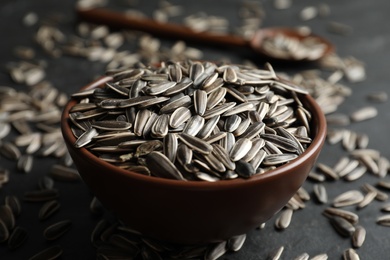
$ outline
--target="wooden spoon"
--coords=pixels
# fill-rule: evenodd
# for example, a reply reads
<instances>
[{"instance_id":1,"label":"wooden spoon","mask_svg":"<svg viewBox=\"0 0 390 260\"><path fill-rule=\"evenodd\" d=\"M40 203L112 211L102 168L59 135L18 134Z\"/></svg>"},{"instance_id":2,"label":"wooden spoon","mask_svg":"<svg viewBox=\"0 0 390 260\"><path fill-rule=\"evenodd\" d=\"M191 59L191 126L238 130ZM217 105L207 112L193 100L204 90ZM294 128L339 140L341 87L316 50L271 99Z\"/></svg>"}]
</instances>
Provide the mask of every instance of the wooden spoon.
<instances>
[{"instance_id":1,"label":"wooden spoon","mask_svg":"<svg viewBox=\"0 0 390 260\"><path fill-rule=\"evenodd\" d=\"M135 17L132 17L123 13L113 11L102 8L85 9L80 8L76 9L78 15L82 20L93 23L104 24L114 28L123 28L137 30L149 33L153 35L212 45L249 48L264 57L272 60L283 61L315 61L334 51L334 46L324 38L311 34L305 34L295 29L279 27L260 29L255 33L253 38L249 40L233 35L226 35L207 32L197 32L188 27L176 24L159 22L151 19Z\"/></svg>"}]
</instances>

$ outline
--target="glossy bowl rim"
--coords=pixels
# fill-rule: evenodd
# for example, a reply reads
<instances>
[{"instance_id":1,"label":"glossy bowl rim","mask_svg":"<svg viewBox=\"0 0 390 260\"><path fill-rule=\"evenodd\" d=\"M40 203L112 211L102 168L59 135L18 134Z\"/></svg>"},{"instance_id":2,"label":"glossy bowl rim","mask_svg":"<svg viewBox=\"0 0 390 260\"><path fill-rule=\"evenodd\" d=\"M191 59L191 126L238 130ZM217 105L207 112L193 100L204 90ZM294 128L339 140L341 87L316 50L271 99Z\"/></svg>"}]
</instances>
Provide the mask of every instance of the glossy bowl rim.
<instances>
[{"instance_id":1,"label":"glossy bowl rim","mask_svg":"<svg viewBox=\"0 0 390 260\"><path fill-rule=\"evenodd\" d=\"M220 180L215 182L199 181L190 180L186 181L162 178L153 176L149 176L119 168L112 164L101 160L86 148L73 148L78 150L81 156L95 163L100 165L105 169L128 178L132 178L142 182L147 182L156 185L165 185L174 188L209 189L227 189L243 185L251 185L260 182L279 177L286 174L293 174L292 171L301 164L303 164L318 152L321 150L325 140L327 129L325 116L314 98L307 94L305 98L311 109L313 119L317 119L317 132L310 145L304 152L295 159L285 164L263 174L256 174L247 179L242 178L238 178L230 180ZM68 122L69 118L69 110L76 100L71 98L64 107L61 118L61 129L64 140L72 146L76 140L71 130ZM109 76L104 76L79 89L84 90L98 87L113 78Z\"/></svg>"}]
</instances>

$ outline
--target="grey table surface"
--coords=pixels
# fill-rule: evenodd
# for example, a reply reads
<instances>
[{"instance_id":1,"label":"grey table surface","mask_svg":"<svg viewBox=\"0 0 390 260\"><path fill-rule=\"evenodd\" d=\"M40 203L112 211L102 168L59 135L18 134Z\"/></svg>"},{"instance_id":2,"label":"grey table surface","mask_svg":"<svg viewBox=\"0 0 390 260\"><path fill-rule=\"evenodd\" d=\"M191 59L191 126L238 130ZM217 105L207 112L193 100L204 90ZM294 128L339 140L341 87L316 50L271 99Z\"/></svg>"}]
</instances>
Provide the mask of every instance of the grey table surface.
<instances>
[{"instance_id":1,"label":"grey table surface","mask_svg":"<svg viewBox=\"0 0 390 260\"><path fill-rule=\"evenodd\" d=\"M367 76L365 81L357 83L342 82L353 89L353 93L343 104L337 112L348 114L360 107L369 104L366 98L367 94L376 91L388 91L390 76L389 64L390 56L390 33L388 25L389 21L390 2L386 0L320 1L300 0L294 2L292 7L287 10L276 10L273 6L273 1L261 1L267 13L263 26L292 26L305 25L310 26L315 33L326 37L335 44L338 54L343 57L353 56L365 63ZM28 0L2 0L0 4L0 62L1 66L0 85L13 87L19 90L25 90L26 86L13 83L4 68L7 63L18 60L12 53L14 46L31 46L36 49L38 58L48 60L47 77L58 89L70 94L104 72L104 64L90 62L83 59L64 56L58 59L49 58L32 39L37 27L23 27L21 20L27 12L34 11L42 18L55 14L62 15L61 29L66 33L73 33L77 21L74 11L74 1ZM59 199L63 208L49 220L41 222L37 218L39 205L22 202L22 213L16 220L17 225L25 228L29 234L29 238L18 250L10 251L5 244L0 244L0 259L26 259L48 246L58 244L65 249L61 259L96 259L95 248L91 245L90 238L91 231L99 219L90 213L89 206L92 196L83 183L55 183L61 194ZM284 231L275 230L272 218L263 230L254 230L248 233L247 240L240 252L225 255L220 259L266 259L271 251L281 246L285 248L281 259L292 259L305 251L312 256L322 253L327 253L330 259L341 259L342 252L351 246L350 240L339 236L331 227L328 220L322 215L322 210L330 204L321 205L312 200L306 204L306 209L295 212L291 225ZM367 207L357 212L360 218L360 222L367 230L367 237L363 246L357 250L361 259L390 259L390 240L389 229L376 224L376 218L381 215L380 208L383 202L375 201ZM4 202L4 196L12 194L21 198L25 191L35 189L39 179L48 173L52 159L37 159L31 172L27 174L18 173L14 162L0 157L0 166L11 170L10 182L0 189L0 203ZM379 114L376 118L347 126L351 130L368 134L370 141L369 147L380 151L383 156L390 158L389 142L388 138L390 117L390 102L379 104L372 104L379 109ZM200 1L174 1L184 7L186 13L204 12L229 18L232 24L238 23L237 12L239 1ZM239 62L248 58L260 66L266 61L257 59L252 53L233 49L215 48L202 45L189 45L204 50L204 59L216 60L228 58L234 62ZM351 189L359 189L363 183L376 184L379 179L367 173L363 178L351 183L341 181L324 183L330 199L343 192ZM71 230L57 241L46 242L42 235L43 229L49 224L61 219L71 219L73 223ZM319 4L328 3L331 11L328 17L303 22L299 18L299 11L306 6ZM318 161L333 166L345 152L338 146L325 145ZM350 25L354 30L348 35L342 36L329 33L326 28L329 21L334 21ZM288 66L276 65L275 70L291 72L306 69L312 69L312 65L298 66ZM139 1L138 6L149 15L157 5L157 1ZM307 181L303 186L312 193L313 182ZM172 41L162 41L166 45L171 45ZM120 2L111 1L114 6Z\"/></svg>"}]
</instances>

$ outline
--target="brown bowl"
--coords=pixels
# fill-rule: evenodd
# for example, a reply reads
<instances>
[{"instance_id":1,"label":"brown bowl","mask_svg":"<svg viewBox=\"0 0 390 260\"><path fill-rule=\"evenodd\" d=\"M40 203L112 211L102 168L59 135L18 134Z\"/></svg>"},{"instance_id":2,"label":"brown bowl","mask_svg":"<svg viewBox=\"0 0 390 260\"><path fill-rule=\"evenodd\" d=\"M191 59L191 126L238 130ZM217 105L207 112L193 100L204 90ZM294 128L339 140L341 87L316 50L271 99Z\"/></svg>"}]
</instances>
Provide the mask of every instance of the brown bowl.
<instances>
[{"instance_id":1,"label":"brown bowl","mask_svg":"<svg viewBox=\"0 0 390 260\"><path fill-rule=\"evenodd\" d=\"M75 138L72 133L68 122L70 108L76 104L76 100L70 100L65 107L62 116L61 123L62 133L71 156L83 180L105 207L113 212L128 226L146 236L167 241L185 244L204 243L224 240L236 235L244 234L269 219L283 207L303 183L318 157L326 136L326 121L321 109L311 96L307 96L303 98L304 106L312 113L312 133L313 141L306 151L294 160L262 175L255 175L248 179L221 180L213 183L198 181L180 181L147 176L121 169L99 159L85 148L78 149L74 147ZM83 89L98 87L112 78L104 77L84 87Z\"/></svg>"}]
</instances>

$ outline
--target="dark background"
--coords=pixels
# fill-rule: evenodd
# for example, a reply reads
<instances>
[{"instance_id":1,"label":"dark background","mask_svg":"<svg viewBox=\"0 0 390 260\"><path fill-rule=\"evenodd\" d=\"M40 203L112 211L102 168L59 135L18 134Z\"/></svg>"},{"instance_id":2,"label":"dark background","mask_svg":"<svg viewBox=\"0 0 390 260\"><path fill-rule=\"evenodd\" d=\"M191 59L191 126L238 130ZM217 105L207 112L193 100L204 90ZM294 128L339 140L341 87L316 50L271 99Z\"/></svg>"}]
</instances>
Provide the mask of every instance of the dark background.
<instances>
[{"instance_id":1,"label":"dark background","mask_svg":"<svg viewBox=\"0 0 390 260\"><path fill-rule=\"evenodd\" d=\"M365 63L367 76L365 81L357 83L342 82L353 89L353 93L337 111L347 114L369 103L366 99L367 94L376 91L387 91L390 78L389 62L390 58L390 42L389 19L390 1L384 0L326 1L332 10L327 18L318 18L305 22L299 20L299 12L303 7L320 3L319 1L302 0L295 1L289 10L275 10L271 1L262 1L266 11L264 26L288 26L309 25L315 33L326 37L335 44L338 54L342 57L353 56ZM26 90L25 86L13 83L5 69L5 65L9 62L19 60L12 54L14 46L32 46L36 49L37 57L48 61L47 78L57 88L69 94L74 92L97 76L104 72L104 64L90 62L80 58L66 57L55 59L48 57L32 39L38 26L28 27L23 26L21 20L28 11L35 11L41 19L55 14L61 16L61 31L74 34L77 19L73 11L75 1L30 0L2 0L0 4L0 64L2 70L0 74L0 85L11 86L19 90ZM91 231L99 219L90 213L89 206L92 196L83 183L55 183L60 192L60 202L62 207L58 213L42 223L38 219L38 212L40 204L22 203L22 212L15 222L28 231L29 237L19 250L9 251L4 244L0 244L0 259L26 259L47 246L59 244L64 248L62 259L96 259L95 249L90 242ZM239 252L226 255L221 259L266 259L271 251L281 246L285 247L282 259L292 259L305 251L312 256L322 253L327 253L330 259L340 259L343 251L351 246L350 240L339 236L331 227L328 221L322 214L322 210L330 205L318 205L313 198L303 210L295 212L290 227L283 231L275 231L272 218L263 230L254 230L249 233L245 245ZM375 201L367 207L358 211L360 222L367 230L366 242L358 251L361 259L390 259L390 240L389 229L376 224L377 217L381 215L380 208L383 202ZM0 166L11 170L10 182L0 189L0 204L6 195L17 195L20 199L25 191L35 189L40 178L48 173L50 167L54 160L50 159L39 159L35 161L32 172L25 174L18 173L14 162L0 158ZM373 119L348 126L348 129L368 134L370 138L369 147L380 151L383 156L390 158L389 133L390 106L388 102L381 104L373 104L379 109L379 116ZM183 7L187 14L203 11L210 14L228 17L232 25L238 23L237 11L240 1L174 1ZM259 60L250 52L219 48L191 45L204 51L204 59L216 60L226 58L234 62L239 62L248 57L258 65L262 65L265 60ZM351 183L341 181L324 183L327 189L330 200L342 192L352 189L360 189L363 183L377 184L378 178L367 173L363 178ZM71 230L58 240L51 242L45 241L42 234L44 227L61 219L71 219L73 223ZM333 166L341 156L346 155L339 145L333 146L326 145L318 161ZM335 35L326 31L328 21L340 22L353 27L353 32L347 36ZM157 7L157 1L139 1L138 7L148 15ZM292 72L313 67L306 65L301 67L277 65L275 70ZM303 186L311 193L313 182L307 181ZM120 6L119 2L112 1L111 6ZM170 46L172 41L163 41L165 45ZM354 206L346 209L355 210Z\"/></svg>"}]
</instances>

